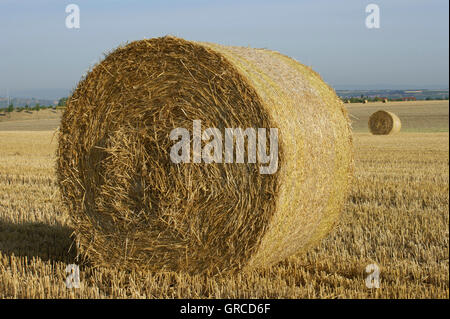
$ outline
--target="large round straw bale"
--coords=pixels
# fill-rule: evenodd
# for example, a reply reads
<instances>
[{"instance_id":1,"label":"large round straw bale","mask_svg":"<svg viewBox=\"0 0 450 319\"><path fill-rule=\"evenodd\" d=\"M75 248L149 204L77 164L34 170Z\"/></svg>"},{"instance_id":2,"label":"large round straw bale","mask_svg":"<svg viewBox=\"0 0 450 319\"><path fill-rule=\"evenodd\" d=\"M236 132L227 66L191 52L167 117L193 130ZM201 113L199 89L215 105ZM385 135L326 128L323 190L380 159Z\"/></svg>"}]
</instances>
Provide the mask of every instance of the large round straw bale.
<instances>
[{"instance_id":1,"label":"large round straw bale","mask_svg":"<svg viewBox=\"0 0 450 319\"><path fill-rule=\"evenodd\" d=\"M401 122L397 115L393 113L383 110L379 110L371 115L368 122L369 128L371 133L375 135L387 135L397 133L401 130Z\"/></svg>"},{"instance_id":2,"label":"large round straw bale","mask_svg":"<svg viewBox=\"0 0 450 319\"><path fill-rule=\"evenodd\" d=\"M311 69L281 54L263 49L224 46L210 43L191 42L171 36L133 42L112 52L83 79L68 100L60 128L57 170L62 199L71 217L80 255L87 258L95 265L134 269L186 271L192 273L226 271L268 266L318 242L334 225L343 207L348 188L353 162L351 132L346 111L333 90ZM272 174L260 174L260 158L255 163L173 163L169 155L174 142L168 137L174 128L187 128L192 135L193 120L201 120L202 128L218 128L222 133L225 128L278 128L278 170Z\"/></svg>"}]
</instances>

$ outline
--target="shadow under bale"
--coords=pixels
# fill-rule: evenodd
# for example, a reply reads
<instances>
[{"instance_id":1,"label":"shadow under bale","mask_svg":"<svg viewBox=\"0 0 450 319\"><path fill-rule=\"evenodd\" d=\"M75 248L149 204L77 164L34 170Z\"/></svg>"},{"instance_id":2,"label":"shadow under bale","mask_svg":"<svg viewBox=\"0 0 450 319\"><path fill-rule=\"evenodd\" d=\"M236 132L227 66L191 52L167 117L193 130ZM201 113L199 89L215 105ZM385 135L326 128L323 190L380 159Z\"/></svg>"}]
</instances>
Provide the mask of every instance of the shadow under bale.
<instances>
[{"instance_id":1,"label":"shadow under bale","mask_svg":"<svg viewBox=\"0 0 450 319\"><path fill-rule=\"evenodd\" d=\"M0 250L3 254L19 256L26 256L30 259L34 257L40 258L44 261L50 261L72 263L75 259L75 250L72 246L73 239L71 237L72 231L69 227L60 225L50 225L42 223L28 223L16 224L8 222L0 221Z\"/></svg>"}]
</instances>

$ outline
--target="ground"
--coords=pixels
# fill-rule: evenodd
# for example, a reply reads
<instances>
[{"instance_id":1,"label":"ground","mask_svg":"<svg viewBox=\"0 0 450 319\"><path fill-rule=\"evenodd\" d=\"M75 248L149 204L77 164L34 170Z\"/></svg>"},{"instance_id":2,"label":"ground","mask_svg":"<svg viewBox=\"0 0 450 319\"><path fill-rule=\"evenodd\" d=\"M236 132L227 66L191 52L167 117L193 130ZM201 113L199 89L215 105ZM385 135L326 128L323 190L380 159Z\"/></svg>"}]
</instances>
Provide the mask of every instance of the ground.
<instances>
[{"instance_id":1,"label":"ground","mask_svg":"<svg viewBox=\"0 0 450 319\"><path fill-rule=\"evenodd\" d=\"M33 110L23 110L20 112L15 111L11 112L4 112L0 111L0 131L32 130L35 131L46 131L55 130L59 125L60 118L63 110L43 109L39 111Z\"/></svg>"},{"instance_id":2,"label":"ground","mask_svg":"<svg viewBox=\"0 0 450 319\"><path fill-rule=\"evenodd\" d=\"M411 102L393 102L385 103L379 102L364 104L357 103L353 104L345 104L351 114L350 118L353 122L353 128L355 132L367 132L369 116L379 110L391 111L400 117L402 124L401 132L448 132L449 122L449 105L448 101L413 101Z\"/></svg>"},{"instance_id":3,"label":"ground","mask_svg":"<svg viewBox=\"0 0 450 319\"><path fill-rule=\"evenodd\" d=\"M171 273L158 274L134 272L130 273L105 268L95 269L87 264L80 266L81 288L67 289L65 283L67 265L75 262L70 236L71 230L69 218L62 210L58 200L58 192L55 182L54 164L58 118L41 115L41 119L18 119L0 120L0 298L125 298L378 298L449 298L449 158L448 101L434 102L404 102L357 104L347 105L353 122L355 151L355 174L350 195L338 226L315 248L302 255L292 257L267 269L229 276L210 277ZM392 136L374 136L368 133L367 121L370 114L379 109L394 111L403 122L402 132ZM365 280L368 275L365 270L369 264L378 265L380 272L380 288L367 289Z\"/></svg>"}]
</instances>

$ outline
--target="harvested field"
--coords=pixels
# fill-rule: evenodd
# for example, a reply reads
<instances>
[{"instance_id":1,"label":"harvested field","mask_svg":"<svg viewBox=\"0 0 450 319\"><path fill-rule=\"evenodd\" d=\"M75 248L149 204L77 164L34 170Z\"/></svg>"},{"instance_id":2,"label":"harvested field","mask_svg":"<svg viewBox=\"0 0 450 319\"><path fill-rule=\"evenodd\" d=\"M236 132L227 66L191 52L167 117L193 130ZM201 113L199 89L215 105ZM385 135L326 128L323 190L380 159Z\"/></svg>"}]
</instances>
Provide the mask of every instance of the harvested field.
<instances>
[{"instance_id":1,"label":"harvested field","mask_svg":"<svg viewBox=\"0 0 450 319\"><path fill-rule=\"evenodd\" d=\"M12 121L8 121L0 122L0 131L45 131L53 130L58 128L61 119L42 119L40 120L30 120Z\"/></svg>"},{"instance_id":2,"label":"harvested field","mask_svg":"<svg viewBox=\"0 0 450 319\"><path fill-rule=\"evenodd\" d=\"M54 110L44 109L39 111L28 111L24 110L20 112L15 111L6 113L1 113L0 120L0 131L49 131L57 129L59 125L62 113L62 110Z\"/></svg>"},{"instance_id":3,"label":"harvested field","mask_svg":"<svg viewBox=\"0 0 450 319\"><path fill-rule=\"evenodd\" d=\"M62 114L63 110L59 109L54 110L52 109L42 109L38 111L34 110L25 110L19 111L15 110L11 112L0 112L1 116L0 117L0 122L13 121L37 120L50 119L60 119Z\"/></svg>"},{"instance_id":4,"label":"harvested field","mask_svg":"<svg viewBox=\"0 0 450 319\"><path fill-rule=\"evenodd\" d=\"M400 102L386 102L388 103L377 102L365 104L357 103L346 104L352 123L353 130L357 132L369 132L368 125L369 116L379 110L384 110L395 113L400 118L402 125L401 132L449 132L449 100L444 101L422 101Z\"/></svg>"},{"instance_id":5,"label":"harvested field","mask_svg":"<svg viewBox=\"0 0 450 319\"><path fill-rule=\"evenodd\" d=\"M81 265L81 289L69 289L65 287L65 266L75 261L69 237L72 228L67 215L60 210L54 168L56 141L52 132L0 132L0 298L189 298L436 298L449 298L449 195L449 133L402 133L392 136L374 136L369 133L354 134L356 175L340 225L315 248L303 255L291 257L266 270L228 276L214 277L181 275L176 273L153 274L149 272L128 272L107 268L93 268L90 264ZM380 268L380 289L368 289L365 285L365 266L375 262ZM439 121L431 121L432 127L439 125Z\"/></svg>"}]
</instances>

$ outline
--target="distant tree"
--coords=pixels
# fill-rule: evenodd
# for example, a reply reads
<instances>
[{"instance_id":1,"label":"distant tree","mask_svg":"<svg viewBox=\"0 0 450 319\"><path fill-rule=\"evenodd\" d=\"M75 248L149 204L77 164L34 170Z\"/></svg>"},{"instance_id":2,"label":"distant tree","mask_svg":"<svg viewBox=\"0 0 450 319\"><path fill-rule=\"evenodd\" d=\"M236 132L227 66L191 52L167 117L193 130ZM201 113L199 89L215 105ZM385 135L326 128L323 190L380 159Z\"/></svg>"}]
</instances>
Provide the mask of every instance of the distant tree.
<instances>
[{"instance_id":1,"label":"distant tree","mask_svg":"<svg viewBox=\"0 0 450 319\"><path fill-rule=\"evenodd\" d=\"M28 104L27 104L24 106L25 110L28 110L29 108Z\"/></svg>"},{"instance_id":2,"label":"distant tree","mask_svg":"<svg viewBox=\"0 0 450 319\"><path fill-rule=\"evenodd\" d=\"M14 110L14 106L11 102L11 105L10 103L7 109L7 112L13 112Z\"/></svg>"},{"instance_id":3,"label":"distant tree","mask_svg":"<svg viewBox=\"0 0 450 319\"><path fill-rule=\"evenodd\" d=\"M67 97L62 97L64 98L60 98L58 102L58 106L65 106L68 99Z\"/></svg>"},{"instance_id":4,"label":"distant tree","mask_svg":"<svg viewBox=\"0 0 450 319\"><path fill-rule=\"evenodd\" d=\"M37 103L34 108L37 112L38 111L40 110L40 105L41 104Z\"/></svg>"},{"instance_id":5,"label":"distant tree","mask_svg":"<svg viewBox=\"0 0 450 319\"><path fill-rule=\"evenodd\" d=\"M356 97L352 97L351 99L350 97L350 103L361 103L365 100Z\"/></svg>"}]
</instances>

